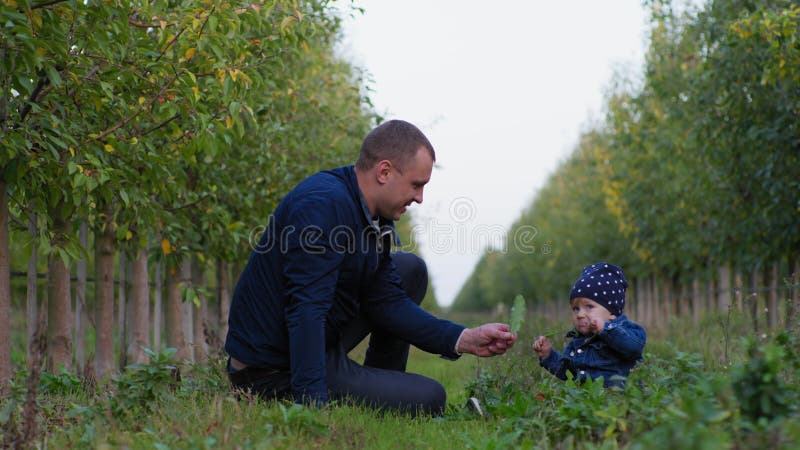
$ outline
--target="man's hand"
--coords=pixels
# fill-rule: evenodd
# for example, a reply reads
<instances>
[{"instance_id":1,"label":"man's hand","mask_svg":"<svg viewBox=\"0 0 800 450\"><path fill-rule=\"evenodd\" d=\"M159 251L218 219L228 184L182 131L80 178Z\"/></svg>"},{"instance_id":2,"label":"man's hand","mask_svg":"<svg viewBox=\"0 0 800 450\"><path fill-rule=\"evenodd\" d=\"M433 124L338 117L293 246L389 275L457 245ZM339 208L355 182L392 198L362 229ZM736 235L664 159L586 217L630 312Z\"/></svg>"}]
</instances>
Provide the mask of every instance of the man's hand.
<instances>
[{"instance_id":1,"label":"man's hand","mask_svg":"<svg viewBox=\"0 0 800 450\"><path fill-rule=\"evenodd\" d=\"M483 357L493 356L503 354L514 345L517 339L516 335L509 332L510 328L508 324L494 323L489 323L475 328L467 329L464 331L458 344L457 352L462 353L468 353Z\"/></svg>"}]
</instances>

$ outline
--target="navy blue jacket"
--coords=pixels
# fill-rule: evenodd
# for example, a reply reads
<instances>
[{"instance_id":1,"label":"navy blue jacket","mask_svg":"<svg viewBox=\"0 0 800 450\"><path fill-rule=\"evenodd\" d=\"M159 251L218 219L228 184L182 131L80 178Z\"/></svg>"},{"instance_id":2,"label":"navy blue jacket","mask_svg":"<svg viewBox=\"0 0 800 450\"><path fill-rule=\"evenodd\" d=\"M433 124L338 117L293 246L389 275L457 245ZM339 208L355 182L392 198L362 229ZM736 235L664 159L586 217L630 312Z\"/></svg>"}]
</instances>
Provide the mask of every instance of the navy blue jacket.
<instances>
[{"instance_id":1,"label":"navy blue jacket","mask_svg":"<svg viewBox=\"0 0 800 450\"><path fill-rule=\"evenodd\" d=\"M290 371L292 390L297 401L324 403L327 399L326 364L325 351L338 343L341 331L361 313L365 313L376 328L389 332L426 351L453 358L458 356L453 349L464 327L432 316L407 297L390 255L394 226L392 221L381 218L377 226L373 223L358 185L353 165L313 174L294 188L277 206L257 247L252 253L235 289L229 314L229 328L225 348L229 355L248 365Z\"/></svg>"},{"instance_id":2,"label":"navy blue jacket","mask_svg":"<svg viewBox=\"0 0 800 450\"><path fill-rule=\"evenodd\" d=\"M641 326L629 320L624 314L606 323L603 330L595 335L581 335L574 329L566 336L574 338L568 343L563 355L553 350L547 358L540 360L540 365L562 380L567 378L567 372L571 372L576 380L583 381L588 377L592 379L603 377L605 386L622 386L631 369L641 360L646 340L646 332Z\"/></svg>"}]
</instances>

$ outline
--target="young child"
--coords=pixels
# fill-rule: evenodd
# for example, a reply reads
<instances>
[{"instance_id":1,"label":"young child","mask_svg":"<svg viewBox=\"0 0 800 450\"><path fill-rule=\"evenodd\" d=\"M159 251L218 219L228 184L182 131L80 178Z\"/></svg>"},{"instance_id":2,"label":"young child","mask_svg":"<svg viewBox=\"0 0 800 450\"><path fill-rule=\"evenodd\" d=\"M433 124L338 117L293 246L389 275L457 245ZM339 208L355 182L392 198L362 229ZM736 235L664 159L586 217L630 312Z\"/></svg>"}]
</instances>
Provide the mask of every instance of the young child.
<instances>
[{"instance_id":1,"label":"young child","mask_svg":"<svg viewBox=\"0 0 800 450\"><path fill-rule=\"evenodd\" d=\"M566 336L572 338L562 355L553 350L551 343L547 337L539 336L532 347L539 357L540 365L562 380L567 379L567 371L571 372L576 380L585 381L587 377L594 379L602 377L606 387L616 386L623 387L625 379L633 367L641 360L646 339L646 332L641 326L627 319L623 312L625 301L625 291L628 285L621 268L609 263L601 262L584 267L582 274L571 289L570 296L574 327Z\"/></svg>"}]
</instances>

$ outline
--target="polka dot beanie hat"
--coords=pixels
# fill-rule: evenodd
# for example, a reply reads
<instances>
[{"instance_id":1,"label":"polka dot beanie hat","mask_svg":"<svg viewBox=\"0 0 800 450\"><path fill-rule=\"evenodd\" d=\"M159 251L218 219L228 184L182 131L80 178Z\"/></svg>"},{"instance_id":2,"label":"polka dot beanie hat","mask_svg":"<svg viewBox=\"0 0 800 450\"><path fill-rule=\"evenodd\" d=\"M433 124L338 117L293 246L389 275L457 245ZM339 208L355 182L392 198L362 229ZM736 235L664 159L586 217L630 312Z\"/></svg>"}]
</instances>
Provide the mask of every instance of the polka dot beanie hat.
<instances>
[{"instance_id":1,"label":"polka dot beanie hat","mask_svg":"<svg viewBox=\"0 0 800 450\"><path fill-rule=\"evenodd\" d=\"M624 308L625 300L625 291L628 285L621 268L612 264L604 262L599 262L585 267L581 275L572 288L570 294L570 301L579 297L589 298L603 306L616 316L620 316Z\"/></svg>"}]
</instances>

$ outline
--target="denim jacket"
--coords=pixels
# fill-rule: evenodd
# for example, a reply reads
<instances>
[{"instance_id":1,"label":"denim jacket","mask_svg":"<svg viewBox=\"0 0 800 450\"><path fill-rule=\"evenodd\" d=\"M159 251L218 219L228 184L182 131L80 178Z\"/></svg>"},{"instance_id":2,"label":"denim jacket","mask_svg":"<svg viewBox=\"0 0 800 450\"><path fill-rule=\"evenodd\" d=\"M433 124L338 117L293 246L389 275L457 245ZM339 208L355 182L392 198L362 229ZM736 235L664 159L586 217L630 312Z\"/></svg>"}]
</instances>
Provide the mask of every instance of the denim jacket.
<instances>
[{"instance_id":1,"label":"denim jacket","mask_svg":"<svg viewBox=\"0 0 800 450\"><path fill-rule=\"evenodd\" d=\"M642 355L646 340L646 332L643 327L629 320L624 314L606 323L603 330L595 335L581 335L574 328L566 336L572 338L562 355L553 349L548 357L540 360L540 365L560 379L567 380L567 371L571 372L576 380L583 382L588 377L592 379L603 377L605 387L624 386L624 381L632 368L643 359Z\"/></svg>"}]
</instances>

